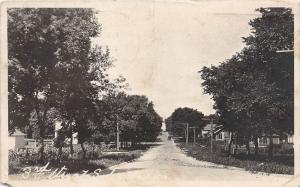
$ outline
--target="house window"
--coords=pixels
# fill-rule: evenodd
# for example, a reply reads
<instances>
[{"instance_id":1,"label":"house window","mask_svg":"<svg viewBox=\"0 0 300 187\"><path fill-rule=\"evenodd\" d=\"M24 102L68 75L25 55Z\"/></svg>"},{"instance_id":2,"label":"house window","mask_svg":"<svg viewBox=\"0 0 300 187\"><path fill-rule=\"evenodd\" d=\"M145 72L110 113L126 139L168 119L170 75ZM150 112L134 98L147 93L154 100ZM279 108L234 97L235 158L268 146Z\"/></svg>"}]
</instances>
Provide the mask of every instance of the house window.
<instances>
[{"instance_id":1,"label":"house window","mask_svg":"<svg viewBox=\"0 0 300 187\"><path fill-rule=\"evenodd\" d=\"M291 136L292 135L288 135L288 143L293 143L293 135Z\"/></svg>"},{"instance_id":2,"label":"house window","mask_svg":"<svg viewBox=\"0 0 300 187\"><path fill-rule=\"evenodd\" d=\"M268 144L267 139L266 137L262 137L259 139L259 143L262 145L264 145Z\"/></svg>"},{"instance_id":3,"label":"house window","mask_svg":"<svg viewBox=\"0 0 300 187\"><path fill-rule=\"evenodd\" d=\"M278 137L274 138L273 139L273 143L275 144L279 144L280 142Z\"/></svg>"}]
</instances>

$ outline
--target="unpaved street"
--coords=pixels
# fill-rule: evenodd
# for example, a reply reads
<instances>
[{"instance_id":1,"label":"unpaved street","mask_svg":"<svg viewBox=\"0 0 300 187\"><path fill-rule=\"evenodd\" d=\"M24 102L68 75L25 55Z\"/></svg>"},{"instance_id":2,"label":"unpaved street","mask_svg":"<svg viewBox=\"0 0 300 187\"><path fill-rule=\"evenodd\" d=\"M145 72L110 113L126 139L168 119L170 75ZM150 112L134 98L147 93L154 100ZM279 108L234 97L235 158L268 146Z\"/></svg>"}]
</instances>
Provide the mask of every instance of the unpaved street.
<instances>
[{"instance_id":1,"label":"unpaved street","mask_svg":"<svg viewBox=\"0 0 300 187\"><path fill-rule=\"evenodd\" d=\"M272 175L252 174L239 168L225 168L222 166L206 162L198 161L191 157L186 156L174 143L173 141L167 140L167 134L165 133L160 137L162 141L158 143L158 145L153 147L149 150L141 157L133 162L120 164L111 168L113 172L111 174L99 176L97 177L85 176L69 179L71 181L70 185L79 186L88 186L92 185L101 186L170 186L239 186L294 186L294 181L291 182L292 177L287 175ZM49 183L59 183L64 182L68 179L60 179L56 180L53 180ZM22 186L32 185L32 182L27 181L22 183ZM34 183L37 185L42 181Z\"/></svg>"}]
</instances>

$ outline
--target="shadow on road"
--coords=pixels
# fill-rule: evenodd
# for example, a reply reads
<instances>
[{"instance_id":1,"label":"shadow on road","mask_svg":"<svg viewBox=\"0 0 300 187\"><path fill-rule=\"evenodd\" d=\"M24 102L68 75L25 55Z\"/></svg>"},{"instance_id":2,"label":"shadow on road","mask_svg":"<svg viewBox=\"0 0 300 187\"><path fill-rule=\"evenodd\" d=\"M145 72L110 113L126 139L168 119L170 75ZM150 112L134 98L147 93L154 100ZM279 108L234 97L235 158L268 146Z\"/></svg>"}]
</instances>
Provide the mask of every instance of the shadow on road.
<instances>
[{"instance_id":1,"label":"shadow on road","mask_svg":"<svg viewBox=\"0 0 300 187\"><path fill-rule=\"evenodd\" d=\"M123 173L133 171L143 170L145 168L133 168L121 169L117 169L113 170L108 168L109 169L105 169L103 170L98 174L102 175L106 175L119 173Z\"/></svg>"},{"instance_id":2,"label":"shadow on road","mask_svg":"<svg viewBox=\"0 0 300 187\"><path fill-rule=\"evenodd\" d=\"M145 168L129 168L127 169L117 169L114 171L114 175L116 173L121 173L133 171L142 170Z\"/></svg>"}]
</instances>

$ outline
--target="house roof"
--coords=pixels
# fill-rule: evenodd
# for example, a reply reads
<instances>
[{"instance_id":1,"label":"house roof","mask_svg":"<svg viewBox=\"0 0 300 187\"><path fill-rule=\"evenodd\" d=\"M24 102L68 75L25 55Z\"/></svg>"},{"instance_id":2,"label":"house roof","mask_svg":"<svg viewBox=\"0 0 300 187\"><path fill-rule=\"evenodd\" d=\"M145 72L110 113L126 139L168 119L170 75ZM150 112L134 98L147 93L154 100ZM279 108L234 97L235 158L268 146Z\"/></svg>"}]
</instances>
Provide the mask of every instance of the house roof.
<instances>
[{"instance_id":1,"label":"house roof","mask_svg":"<svg viewBox=\"0 0 300 187\"><path fill-rule=\"evenodd\" d=\"M218 134L223 131L224 131L224 128L222 127L218 129L213 132L214 134Z\"/></svg>"},{"instance_id":2,"label":"house roof","mask_svg":"<svg viewBox=\"0 0 300 187\"><path fill-rule=\"evenodd\" d=\"M27 134L25 134L19 130L17 129L15 129L14 133L9 136L24 136Z\"/></svg>"},{"instance_id":3,"label":"house roof","mask_svg":"<svg viewBox=\"0 0 300 187\"><path fill-rule=\"evenodd\" d=\"M210 131L212 127L212 130L214 130L217 125L218 124L206 124L208 125L204 126L203 131Z\"/></svg>"},{"instance_id":4,"label":"house roof","mask_svg":"<svg viewBox=\"0 0 300 187\"><path fill-rule=\"evenodd\" d=\"M261 137L269 137L271 135L263 133L262 132ZM280 135L274 133L273 132L272 137L280 137Z\"/></svg>"}]
</instances>

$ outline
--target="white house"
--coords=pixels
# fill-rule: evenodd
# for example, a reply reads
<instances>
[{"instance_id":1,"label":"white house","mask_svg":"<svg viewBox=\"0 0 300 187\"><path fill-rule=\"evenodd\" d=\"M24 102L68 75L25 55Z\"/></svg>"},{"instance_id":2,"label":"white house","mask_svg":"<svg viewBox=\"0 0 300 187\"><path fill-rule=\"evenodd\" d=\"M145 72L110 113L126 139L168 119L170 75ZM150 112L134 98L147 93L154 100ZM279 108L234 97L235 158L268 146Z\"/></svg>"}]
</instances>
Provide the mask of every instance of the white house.
<instances>
[{"instance_id":1,"label":"white house","mask_svg":"<svg viewBox=\"0 0 300 187\"><path fill-rule=\"evenodd\" d=\"M287 134L287 143L294 143L294 135L292 134Z\"/></svg>"},{"instance_id":2,"label":"white house","mask_svg":"<svg viewBox=\"0 0 300 187\"><path fill-rule=\"evenodd\" d=\"M8 140L8 149L13 149L13 150L21 148L24 148L25 146L25 138L26 134L22 133L20 130L16 129L15 128L15 132L13 134L9 135Z\"/></svg>"},{"instance_id":3,"label":"white house","mask_svg":"<svg viewBox=\"0 0 300 187\"><path fill-rule=\"evenodd\" d=\"M215 134L215 140L218 141L229 141L230 139L231 133L227 131L221 130L219 131L221 132L217 132L213 133Z\"/></svg>"},{"instance_id":4,"label":"white house","mask_svg":"<svg viewBox=\"0 0 300 187\"><path fill-rule=\"evenodd\" d=\"M202 130L202 131L201 135L204 136L209 136L212 129L212 131L214 131L217 125L218 124L208 124L205 126L204 127Z\"/></svg>"},{"instance_id":5,"label":"white house","mask_svg":"<svg viewBox=\"0 0 300 187\"><path fill-rule=\"evenodd\" d=\"M268 146L270 143L270 138L267 134L266 136L264 133L261 135L262 136L258 138L258 146L263 146L261 147ZM274 144L279 144L281 143L280 136L276 134L274 134L272 135L273 143Z\"/></svg>"},{"instance_id":6,"label":"white house","mask_svg":"<svg viewBox=\"0 0 300 187\"><path fill-rule=\"evenodd\" d=\"M215 140L220 141L224 141L229 140L231 135L230 132L224 130L223 125L213 124L207 124L202 130L202 136L210 136L211 131L212 131L214 139Z\"/></svg>"},{"instance_id":7,"label":"white house","mask_svg":"<svg viewBox=\"0 0 300 187\"><path fill-rule=\"evenodd\" d=\"M223 141L228 144L232 135L233 134L225 130L224 129L221 125L215 125L213 129L213 132L214 140L219 141ZM275 133L273 135L272 134L273 144L292 143L293 143L293 135L291 134L285 133L284 136L281 136ZM258 136L258 146L260 147L264 147L269 145L270 143L270 137L264 133L263 132L259 138ZM208 129L210 130L210 128L207 128L207 134L208 132L209 134ZM251 145L255 146L254 145L253 141L250 145ZM206 125L209 126L210 124Z\"/></svg>"}]
</instances>

